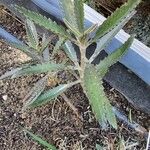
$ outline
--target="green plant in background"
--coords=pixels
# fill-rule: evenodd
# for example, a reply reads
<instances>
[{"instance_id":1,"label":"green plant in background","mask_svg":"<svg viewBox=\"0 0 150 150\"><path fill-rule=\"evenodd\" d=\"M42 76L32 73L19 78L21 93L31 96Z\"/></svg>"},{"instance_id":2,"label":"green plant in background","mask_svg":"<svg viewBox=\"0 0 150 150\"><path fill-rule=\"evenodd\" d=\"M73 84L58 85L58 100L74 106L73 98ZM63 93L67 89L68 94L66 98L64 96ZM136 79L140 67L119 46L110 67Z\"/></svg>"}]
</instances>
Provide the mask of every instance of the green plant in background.
<instances>
[{"instance_id":1,"label":"green plant in background","mask_svg":"<svg viewBox=\"0 0 150 150\"><path fill-rule=\"evenodd\" d=\"M28 37L28 44L23 44L9 43L13 46L21 50L31 57L33 61L32 64L27 64L24 66L8 72L0 77L2 79L10 76L13 78L22 76L35 74L46 73L44 77L38 81L28 94L26 98L27 100L23 108L31 108L35 107L40 106L54 99L65 91L72 86L80 83L82 87L84 92L89 100L90 105L95 117L103 129L107 128L109 124L116 129L117 125L116 119L112 109L111 105L104 92L103 83L102 79L108 71L110 66L117 62L127 51L132 44L133 38L131 37L119 48L99 63L100 64L94 65L92 63L93 61L118 32L128 21L135 13L135 8L140 2L140 0L128 0L122 7L118 9L100 26L94 25L88 28L85 28L84 23L84 9L82 0L60 0L60 6L62 10L64 17L64 21L66 28L41 15L21 7L16 6L17 10L21 13L27 18L26 24L26 29ZM60 70L68 70L72 72L78 76L76 81L71 82L67 84L62 84L55 87L51 89L44 91L47 83L48 77L53 74L57 74ZM59 41L57 43L51 55L48 47L50 40L51 39L43 35L42 42L40 42L37 33L36 29L33 22L53 32L59 37ZM72 62L68 66L68 62L60 63L59 64L54 61L54 54L58 52L61 47ZM94 53L89 59L86 57L87 47L93 43L97 43L97 45ZM75 48L74 48L73 44L77 45L80 51L80 58L78 59Z\"/></svg>"},{"instance_id":2,"label":"green plant in background","mask_svg":"<svg viewBox=\"0 0 150 150\"><path fill-rule=\"evenodd\" d=\"M32 133L25 129L24 128L24 132L27 134L34 140L44 147L45 147L49 150L57 150L56 147L48 143L44 140L42 139L38 136Z\"/></svg>"}]
</instances>

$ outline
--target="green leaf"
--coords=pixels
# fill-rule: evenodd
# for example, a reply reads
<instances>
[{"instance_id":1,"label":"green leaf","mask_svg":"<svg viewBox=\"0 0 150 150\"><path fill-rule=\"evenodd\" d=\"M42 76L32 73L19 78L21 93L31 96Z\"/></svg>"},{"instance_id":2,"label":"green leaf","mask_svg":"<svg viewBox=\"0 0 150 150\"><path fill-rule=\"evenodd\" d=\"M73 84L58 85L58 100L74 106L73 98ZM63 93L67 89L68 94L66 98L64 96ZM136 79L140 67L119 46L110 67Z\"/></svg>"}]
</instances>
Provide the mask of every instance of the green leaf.
<instances>
[{"instance_id":1,"label":"green leaf","mask_svg":"<svg viewBox=\"0 0 150 150\"><path fill-rule=\"evenodd\" d=\"M54 98L55 98L61 94L67 90L65 89L67 89L76 84L76 81L75 83L65 84L60 85L56 87L55 87L52 89L46 91L37 98L34 102L30 103L29 107L31 108L36 107L43 105L52 100L54 100Z\"/></svg>"},{"instance_id":2,"label":"green leaf","mask_svg":"<svg viewBox=\"0 0 150 150\"><path fill-rule=\"evenodd\" d=\"M108 17L98 29L94 38L94 41L96 41L101 37L108 33L109 32L114 29L114 27L118 25L120 21L121 22L131 11L133 11L136 7L141 1L142 0L128 0L128 2L123 5L118 9L110 16Z\"/></svg>"},{"instance_id":3,"label":"green leaf","mask_svg":"<svg viewBox=\"0 0 150 150\"><path fill-rule=\"evenodd\" d=\"M44 61L47 63L48 63L50 59L50 54L48 46L47 49L46 47L44 51L43 49L43 53L42 53Z\"/></svg>"},{"instance_id":4,"label":"green leaf","mask_svg":"<svg viewBox=\"0 0 150 150\"><path fill-rule=\"evenodd\" d=\"M64 45L63 46L65 52L68 56L73 62L77 62L78 61L76 52L71 42L70 41L66 41Z\"/></svg>"},{"instance_id":5,"label":"green leaf","mask_svg":"<svg viewBox=\"0 0 150 150\"><path fill-rule=\"evenodd\" d=\"M74 8L72 0L62 0L58 2L60 2L60 5L64 15L64 18L71 24L73 24L73 26L77 27L77 24L75 18L76 20L74 12Z\"/></svg>"},{"instance_id":6,"label":"green leaf","mask_svg":"<svg viewBox=\"0 0 150 150\"><path fill-rule=\"evenodd\" d=\"M63 20L68 29L70 29L71 32L77 37L81 37L82 36L82 32L81 34L74 26L71 26L73 25L69 23L71 22L69 22L65 19Z\"/></svg>"},{"instance_id":7,"label":"green leaf","mask_svg":"<svg viewBox=\"0 0 150 150\"><path fill-rule=\"evenodd\" d=\"M33 48L36 49L38 48L39 42L37 31L33 22L28 19L26 21L26 29L28 40L28 45Z\"/></svg>"},{"instance_id":8,"label":"green leaf","mask_svg":"<svg viewBox=\"0 0 150 150\"><path fill-rule=\"evenodd\" d=\"M97 29L98 25L96 24L93 25L84 31L84 35L87 35L93 32Z\"/></svg>"},{"instance_id":9,"label":"green leaf","mask_svg":"<svg viewBox=\"0 0 150 150\"><path fill-rule=\"evenodd\" d=\"M13 78L14 78L27 75L37 74L44 73L52 71L57 71L66 67L65 66L64 64L47 63L44 64L39 64L31 66L29 66L27 67L17 71L12 77Z\"/></svg>"},{"instance_id":10,"label":"green leaf","mask_svg":"<svg viewBox=\"0 0 150 150\"><path fill-rule=\"evenodd\" d=\"M123 27L131 18L135 13L135 11L132 11L129 15L125 16L127 17L121 21L113 30L109 32L98 40L97 42L97 46L94 53L91 57L89 61L91 63L98 55L105 47L108 43L109 44L112 39Z\"/></svg>"},{"instance_id":11,"label":"green leaf","mask_svg":"<svg viewBox=\"0 0 150 150\"><path fill-rule=\"evenodd\" d=\"M48 36L44 34L43 34L41 46L40 52L42 52L42 54L44 62L49 62L50 58L49 44L51 40L52 40L54 36L53 35L49 36Z\"/></svg>"},{"instance_id":12,"label":"green leaf","mask_svg":"<svg viewBox=\"0 0 150 150\"><path fill-rule=\"evenodd\" d=\"M111 54L107 56L104 60L101 61L99 65L96 66L97 71L100 77L103 78L109 69L110 65L111 66L121 59L121 58L128 50L133 42L133 39L135 38L131 37L121 46L121 47Z\"/></svg>"},{"instance_id":13,"label":"green leaf","mask_svg":"<svg viewBox=\"0 0 150 150\"><path fill-rule=\"evenodd\" d=\"M42 26L48 30L49 30L56 34L61 36L62 37L66 38L67 39L72 37L67 33L67 32L63 26L59 25L55 22L54 22L49 18L45 18L47 17L40 15L42 14L38 14L32 11L26 9L22 7L16 6L17 10L21 13L26 17L34 22L39 25Z\"/></svg>"},{"instance_id":14,"label":"green leaf","mask_svg":"<svg viewBox=\"0 0 150 150\"><path fill-rule=\"evenodd\" d=\"M104 150L104 147L100 146L102 145L96 144L96 150Z\"/></svg>"},{"instance_id":15,"label":"green leaf","mask_svg":"<svg viewBox=\"0 0 150 150\"><path fill-rule=\"evenodd\" d=\"M83 0L76 0L72 1L74 2L74 11L77 23L78 27L78 30L81 32L79 33L83 33L84 29L84 11Z\"/></svg>"},{"instance_id":16,"label":"green leaf","mask_svg":"<svg viewBox=\"0 0 150 150\"><path fill-rule=\"evenodd\" d=\"M23 68L14 68L16 69L11 69L11 70L6 72L2 75L0 76L0 80L2 80L9 77L14 75L15 74L20 70Z\"/></svg>"},{"instance_id":17,"label":"green leaf","mask_svg":"<svg viewBox=\"0 0 150 150\"><path fill-rule=\"evenodd\" d=\"M24 130L25 132L30 135L31 138L36 141L41 145L48 148L48 150L57 150L56 147L50 144L38 136L32 133L25 129Z\"/></svg>"},{"instance_id":18,"label":"green leaf","mask_svg":"<svg viewBox=\"0 0 150 150\"><path fill-rule=\"evenodd\" d=\"M53 38L54 36L53 35L49 37L50 36L46 36L45 34L43 34L42 41L41 50L39 50L43 52L47 47L48 47L50 42Z\"/></svg>"},{"instance_id":19,"label":"green leaf","mask_svg":"<svg viewBox=\"0 0 150 150\"><path fill-rule=\"evenodd\" d=\"M23 52L33 59L33 60L37 60L38 62L42 62L43 60L43 58L32 48L23 43L21 44L16 43L12 42L7 42L9 45Z\"/></svg>"},{"instance_id":20,"label":"green leaf","mask_svg":"<svg viewBox=\"0 0 150 150\"><path fill-rule=\"evenodd\" d=\"M60 5L64 14L65 21L66 19L68 23L77 30L79 31L77 32L83 33L84 29L84 14L83 1L81 0L61 0L60 3Z\"/></svg>"},{"instance_id":21,"label":"green leaf","mask_svg":"<svg viewBox=\"0 0 150 150\"><path fill-rule=\"evenodd\" d=\"M63 38L59 38L59 39L56 44L54 48L53 53L57 53L58 49L59 51L61 47L65 42L66 40Z\"/></svg>"},{"instance_id":22,"label":"green leaf","mask_svg":"<svg viewBox=\"0 0 150 150\"><path fill-rule=\"evenodd\" d=\"M97 120L103 129L107 129L108 123L114 128L116 129L117 128L117 124L116 119L114 114L110 103L105 94L104 89L102 83L102 78L101 78L97 75L96 68L92 65L87 67L86 66L84 77L84 89L87 96L89 100L89 102L92 108L93 113L94 113Z\"/></svg>"},{"instance_id":23,"label":"green leaf","mask_svg":"<svg viewBox=\"0 0 150 150\"><path fill-rule=\"evenodd\" d=\"M46 76L41 79L37 82L35 84L33 88L31 89L29 93L27 93L27 94L23 101L27 101L26 102L24 106L24 110L25 109L39 97L44 90L47 84L48 76L47 74Z\"/></svg>"}]
</instances>

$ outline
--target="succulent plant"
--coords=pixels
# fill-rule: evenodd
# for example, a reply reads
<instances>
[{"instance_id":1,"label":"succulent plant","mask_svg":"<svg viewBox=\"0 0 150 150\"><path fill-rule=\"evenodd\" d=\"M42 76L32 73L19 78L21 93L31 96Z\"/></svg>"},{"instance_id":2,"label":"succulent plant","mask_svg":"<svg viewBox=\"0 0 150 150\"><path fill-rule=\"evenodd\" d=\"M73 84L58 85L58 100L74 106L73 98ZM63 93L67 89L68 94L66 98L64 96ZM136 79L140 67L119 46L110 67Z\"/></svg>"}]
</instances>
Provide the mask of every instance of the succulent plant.
<instances>
[{"instance_id":1,"label":"succulent plant","mask_svg":"<svg viewBox=\"0 0 150 150\"><path fill-rule=\"evenodd\" d=\"M96 119L104 130L107 128L109 124L116 129L117 127L117 122L110 103L105 94L103 84L103 78L109 69L109 67L117 62L127 51L131 45L134 37L131 37L119 48L109 55L97 65L91 64L94 60L99 54L135 13L135 8L140 2L140 0L129 0L104 21L102 25L93 25L88 28L85 27L84 22L84 4L82 0L60 0L60 5L64 18L64 22L66 27L59 25L51 19L26 9L22 7L16 6L17 11L18 11L27 18L26 23L26 27L28 42L20 44L10 42L9 44L22 51L28 55L32 60L32 64L27 64L21 67L10 71L1 76L0 79L3 79L10 76L13 78L28 75L45 73L46 75L36 83L26 97L27 100L23 108L31 108L35 107L40 106L54 99L65 91L72 86L77 84L81 84L84 92L88 99ZM61 84L45 91L45 88L47 83L48 77L52 75L53 73L57 74L60 70L69 70L77 75L77 80L71 82L67 84ZM39 39L34 23L52 32L58 36L59 40L56 44L54 48L52 53L50 55L48 44L49 46L50 38L43 35L42 42ZM53 61L54 53L58 52L61 47L72 62L73 63L68 64L67 61L64 63L57 63ZM86 48L92 44L92 43L96 43L96 48L92 56L89 58L86 57L86 53L89 49ZM80 52L80 56L78 58L74 44L78 47Z\"/></svg>"}]
</instances>

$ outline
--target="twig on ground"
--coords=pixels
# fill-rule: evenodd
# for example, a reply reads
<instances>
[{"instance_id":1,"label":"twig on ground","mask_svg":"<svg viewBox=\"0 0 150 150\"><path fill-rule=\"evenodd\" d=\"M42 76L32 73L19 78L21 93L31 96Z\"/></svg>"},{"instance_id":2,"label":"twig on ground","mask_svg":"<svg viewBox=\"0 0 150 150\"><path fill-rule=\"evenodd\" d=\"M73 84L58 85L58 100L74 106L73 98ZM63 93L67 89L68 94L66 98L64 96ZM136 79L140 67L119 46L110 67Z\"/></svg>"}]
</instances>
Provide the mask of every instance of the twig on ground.
<instances>
[{"instance_id":1,"label":"twig on ground","mask_svg":"<svg viewBox=\"0 0 150 150\"><path fill-rule=\"evenodd\" d=\"M64 100L73 111L82 122L83 120L83 119L81 115L79 115L78 111L75 107L70 101L65 94L63 94L61 95Z\"/></svg>"},{"instance_id":2,"label":"twig on ground","mask_svg":"<svg viewBox=\"0 0 150 150\"><path fill-rule=\"evenodd\" d=\"M142 134L140 135L144 136L145 139L147 139L148 134L146 129L137 123L133 121L131 123L129 120L121 111L114 107L113 106L113 110L117 118L124 123L127 127L132 129L136 131L136 132Z\"/></svg>"},{"instance_id":3,"label":"twig on ground","mask_svg":"<svg viewBox=\"0 0 150 150\"><path fill-rule=\"evenodd\" d=\"M130 149L134 147L139 145L139 143L137 142L135 143L134 143L125 147L126 149Z\"/></svg>"},{"instance_id":4,"label":"twig on ground","mask_svg":"<svg viewBox=\"0 0 150 150\"><path fill-rule=\"evenodd\" d=\"M2 12L10 16L16 20L21 24L24 25L24 23L11 13L4 9L3 8Z\"/></svg>"}]
</instances>

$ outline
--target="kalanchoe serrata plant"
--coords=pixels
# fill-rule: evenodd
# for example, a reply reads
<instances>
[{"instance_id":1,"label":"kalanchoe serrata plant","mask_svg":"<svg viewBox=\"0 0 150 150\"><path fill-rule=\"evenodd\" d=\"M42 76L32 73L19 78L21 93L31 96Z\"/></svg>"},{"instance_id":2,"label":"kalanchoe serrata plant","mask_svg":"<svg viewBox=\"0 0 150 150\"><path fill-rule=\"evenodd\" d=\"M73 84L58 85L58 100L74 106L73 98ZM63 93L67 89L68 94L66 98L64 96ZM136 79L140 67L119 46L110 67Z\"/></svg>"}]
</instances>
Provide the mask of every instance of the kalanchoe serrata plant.
<instances>
[{"instance_id":1,"label":"kalanchoe serrata plant","mask_svg":"<svg viewBox=\"0 0 150 150\"><path fill-rule=\"evenodd\" d=\"M31 108L35 107L40 106L54 99L60 95L73 85L80 83L82 87L84 92L89 100L90 105L95 117L103 129L107 128L109 124L116 129L117 127L117 122L110 103L105 94L104 89L102 84L103 82L102 80L105 75L109 69L109 67L118 61L127 51L132 44L133 38L131 37L121 46L114 52L108 56L97 65L91 64L98 55L106 46L118 32L128 21L135 13L135 8L140 2L140 0L128 0L122 7L118 9L110 16L100 26L94 25L88 28L85 27L84 22L84 5L82 0L60 0L60 7L62 11L64 18L64 22L66 27L59 25L51 20L51 19L21 7L16 6L16 9L23 15L27 18L26 24L26 28L28 40L27 44L22 43L22 44L11 43L9 44L21 50L27 54L32 60L34 64L28 64L24 66L8 72L0 77L2 79L9 76L13 78L18 77L25 75L38 74L43 73L47 73L44 77L37 82L25 99L27 100L23 108ZM68 70L72 72L77 75L77 80L67 84L62 84L55 87L44 92L48 77L55 73L56 74L61 70ZM33 22L49 30L58 36L59 40L56 44L52 53L50 55L48 46L50 41L50 38L43 36L42 41L43 42L39 42L39 37ZM53 61L54 54L56 54L61 47L72 62L69 66L68 63L60 63L58 64ZM87 49L92 43L96 43L96 48L93 54L89 59L86 57ZM74 45L78 46L80 51L79 60L76 52Z\"/></svg>"}]
</instances>

